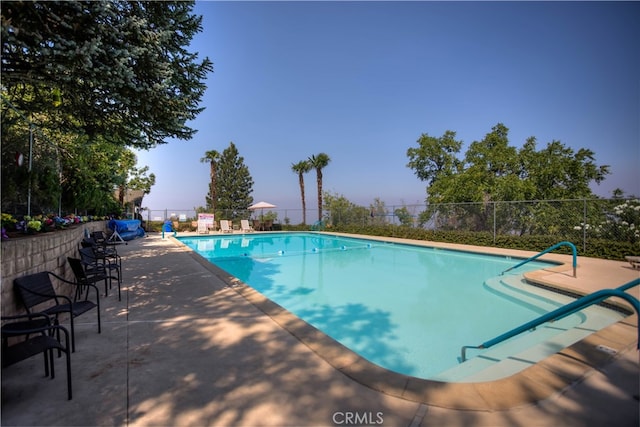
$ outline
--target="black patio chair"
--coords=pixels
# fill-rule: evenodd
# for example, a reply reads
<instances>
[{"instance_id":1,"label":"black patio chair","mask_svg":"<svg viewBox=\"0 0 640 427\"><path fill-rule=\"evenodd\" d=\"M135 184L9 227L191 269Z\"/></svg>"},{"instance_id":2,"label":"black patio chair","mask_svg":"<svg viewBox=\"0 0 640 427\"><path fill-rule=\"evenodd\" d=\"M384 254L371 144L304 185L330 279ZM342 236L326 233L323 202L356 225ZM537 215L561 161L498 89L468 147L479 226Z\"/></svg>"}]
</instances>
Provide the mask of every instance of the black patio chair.
<instances>
[{"instance_id":1,"label":"black patio chair","mask_svg":"<svg viewBox=\"0 0 640 427\"><path fill-rule=\"evenodd\" d=\"M94 231L90 233L90 237L94 239L98 244L106 244L108 240L107 241L107 237L104 232L99 230L100 231Z\"/></svg>"},{"instance_id":2,"label":"black patio chair","mask_svg":"<svg viewBox=\"0 0 640 427\"><path fill-rule=\"evenodd\" d=\"M95 254L96 257L103 258L110 262L118 265L118 269L120 280L122 279L122 258L118 253L116 247L118 245L109 242L106 238L97 238L93 236L97 233L104 234L101 232L93 232L90 237L84 237L80 244L81 248L91 248Z\"/></svg>"},{"instance_id":3,"label":"black patio chair","mask_svg":"<svg viewBox=\"0 0 640 427\"><path fill-rule=\"evenodd\" d=\"M114 279L117 281L118 287L118 294L119 302L121 299L121 269L119 265L103 255L89 247L79 249L80 258L81 264L88 279L93 283L103 280L105 281L105 297L108 296L108 289L112 288L112 283ZM76 280L80 278L78 272L74 271L75 276L76 274ZM93 280L97 278L100 280Z\"/></svg>"},{"instance_id":4,"label":"black patio chair","mask_svg":"<svg viewBox=\"0 0 640 427\"><path fill-rule=\"evenodd\" d=\"M83 242L90 245L99 247L99 248L107 250L111 252L117 252L116 247L121 243L110 241L103 231L95 231L86 236L83 238Z\"/></svg>"},{"instance_id":5,"label":"black patio chair","mask_svg":"<svg viewBox=\"0 0 640 427\"><path fill-rule=\"evenodd\" d=\"M123 243L120 241L114 241L110 240L111 235L110 237L103 231L94 231L90 233L90 238L94 240L97 244L115 250L115 247Z\"/></svg>"},{"instance_id":6,"label":"black patio chair","mask_svg":"<svg viewBox=\"0 0 640 427\"><path fill-rule=\"evenodd\" d=\"M3 323L1 328L2 340L2 367L4 368L42 353L44 357L45 375L55 379L55 370L53 354L56 349L60 353L64 352L66 357L67 383L68 399L72 400L72 388L69 343L69 333L64 327L51 323L49 316L43 313L32 313L24 315L0 317ZM60 332L64 333L64 346L60 341Z\"/></svg>"},{"instance_id":7,"label":"black patio chair","mask_svg":"<svg viewBox=\"0 0 640 427\"><path fill-rule=\"evenodd\" d=\"M92 283L77 283L69 281L51 272L47 271L28 275L14 279L14 289L28 313L41 312L56 318L56 322L59 322L59 314L69 313L72 352L75 352L75 339L74 318L96 308L98 327L98 333L101 333L100 307L99 292L97 286ZM62 285L73 286L73 300L66 295L56 294L50 277L54 277ZM89 300L90 289L95 289L95 302ZM35 307L52 303L51 305L34 310Z\"/></svg>"},{"instance_id":8,"label":"black patio chair","mask_svg":"<svg viewBox=\"0 0 640 427\"><path fill-rule=\"evenodd\" d=\"M94 282L104 281L105 285L105 296L108 296L108 289L111 288L111 278L108 274L103 262L98 260L93 254L91 247L81 247L79 250L79 257L81 266L86 276L100 276L101 280L97 280ZM74 272L77 280L79 275Z\"/></svg>"}]
</instances>

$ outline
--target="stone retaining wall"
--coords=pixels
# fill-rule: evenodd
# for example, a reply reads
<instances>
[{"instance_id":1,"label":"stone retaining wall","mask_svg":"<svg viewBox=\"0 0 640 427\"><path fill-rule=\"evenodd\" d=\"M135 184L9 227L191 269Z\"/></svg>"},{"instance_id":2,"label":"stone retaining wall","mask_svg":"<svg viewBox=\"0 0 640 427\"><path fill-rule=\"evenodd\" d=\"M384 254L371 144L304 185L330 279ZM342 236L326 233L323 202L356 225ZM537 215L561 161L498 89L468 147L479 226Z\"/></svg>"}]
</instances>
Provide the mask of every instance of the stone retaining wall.
<instances>
[{"instance_id":1,"label":"stone retaining wall","mask_svg":"<svg viewBox=\"0 0 640 427\"><path fill-rule=\"evenodd\" d=\"M43 271L50 271L72 281L73 276L67 260L68 256L77 257L79 244L84 236L85 229L90 231L106 231L106 221L96 221L74 226L68 229L2 241L1 246L1 292L0 296L2 315L7 316L18 314L24 314L25 310L14 295L13 288L13 279L25 275ZM72 292L64 292L70 296ZM68 290L69 286L62 288Z\"/></svg>"}]
</instances>

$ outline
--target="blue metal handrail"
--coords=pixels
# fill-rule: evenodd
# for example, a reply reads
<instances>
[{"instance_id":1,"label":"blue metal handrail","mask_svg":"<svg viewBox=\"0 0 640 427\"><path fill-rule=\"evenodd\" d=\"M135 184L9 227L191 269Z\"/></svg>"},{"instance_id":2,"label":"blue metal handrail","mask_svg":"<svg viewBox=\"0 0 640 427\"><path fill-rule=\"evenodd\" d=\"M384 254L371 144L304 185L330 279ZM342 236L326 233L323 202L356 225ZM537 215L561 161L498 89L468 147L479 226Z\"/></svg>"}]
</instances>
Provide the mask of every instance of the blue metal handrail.
<instances>
[{"instance_id":1,"label":"blue metal handrail","mask_svg":"<svg viewBox=\"0 0 640 427\"><path fill-rule=\"evenodd\" d=\"M325 224L322 220L318 220L312 225L311 226L311 230L314 231L323 231L325 228Z\"/></svg>"},{"instance_id":2,"label":"blue metal handrail","mask_svg":"<svg viewBox=\"0 0 640 427\"><path fill-rule=\"evenodd\" d=\"M576 273L577 265L577 250L574 244L568 241L564 241L556 244L533 256L519 263L514 266L509 268L501 273L501 275L511 270L521 266L531 261L532 261L545 254L556 249L561 246L568 246L571 248L573 256L573 277L577 277Z\"/></svg>"},{"instance_id":3,"label":"blue metal handrail","mask_svg":"<svg viewBox=\"0 0 640 427\"><path fill-rule=\"evenodd\" d=\"M461 362L466 361L466 349L486 349L515 336L527 331L531 330L544 323L561 319L577 311L605 300L613 296L619 297L624 299L632 305L636 312L640 315L640 302L633 296L624 292L626 290L636 286L640 285L640 277L615 289L606 289L600 290L580 298L572 302L509 331L495 338L485 342L477 346L463 346L461 350ZM640 349L640 329L639 334L638 348Z\"/></svg>"}]
</instances>

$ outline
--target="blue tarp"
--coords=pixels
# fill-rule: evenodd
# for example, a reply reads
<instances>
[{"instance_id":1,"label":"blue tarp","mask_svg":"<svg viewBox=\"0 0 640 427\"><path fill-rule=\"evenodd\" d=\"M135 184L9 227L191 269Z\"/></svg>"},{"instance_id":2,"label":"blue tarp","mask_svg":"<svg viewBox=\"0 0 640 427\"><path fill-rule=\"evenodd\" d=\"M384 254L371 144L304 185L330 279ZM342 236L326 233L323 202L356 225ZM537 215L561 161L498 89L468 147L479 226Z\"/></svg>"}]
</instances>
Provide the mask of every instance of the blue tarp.
<instances>
[{"instance_id":1,"label":"blue tarp","mask_svg":"<svg viewBox=\"0 0 640 427\"><path fill-rule=\"evenodd\" d=\"M142 237L145 235L145 231L141 227L141 220L111 220L108 224L108 228L114 231L117 231L123 240L131 240L138 237Z\"/></svg>"}]
</instances>

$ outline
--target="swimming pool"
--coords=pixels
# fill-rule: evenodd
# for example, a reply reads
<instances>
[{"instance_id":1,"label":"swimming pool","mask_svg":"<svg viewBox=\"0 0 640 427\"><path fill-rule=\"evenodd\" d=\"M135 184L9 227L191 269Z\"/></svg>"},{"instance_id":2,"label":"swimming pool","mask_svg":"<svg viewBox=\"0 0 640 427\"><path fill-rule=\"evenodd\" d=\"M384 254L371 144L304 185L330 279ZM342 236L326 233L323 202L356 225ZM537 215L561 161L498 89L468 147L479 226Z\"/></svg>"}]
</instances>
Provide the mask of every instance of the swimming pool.
<instances>
[{"instance_id":1,"label":"swimming pool","mask_svg":"<svg viewBox=\"0 0 640 427\"><path fill-rule=\"evenodd\" d=\"M469 362L459 363L461 346L483 342L573 300L569 297L523 283L522 272L551 266L546 262L531 262L505 276L499 274L519 261L505 257L311 233L272 233L266 234L179 238L182 242L211 262L368 360L389 370L420 378L448 381L479 381L509 375L607 325L621 319L623 315L595 306L486 350L470 355Z\"/></svg>"}]
</instances>

